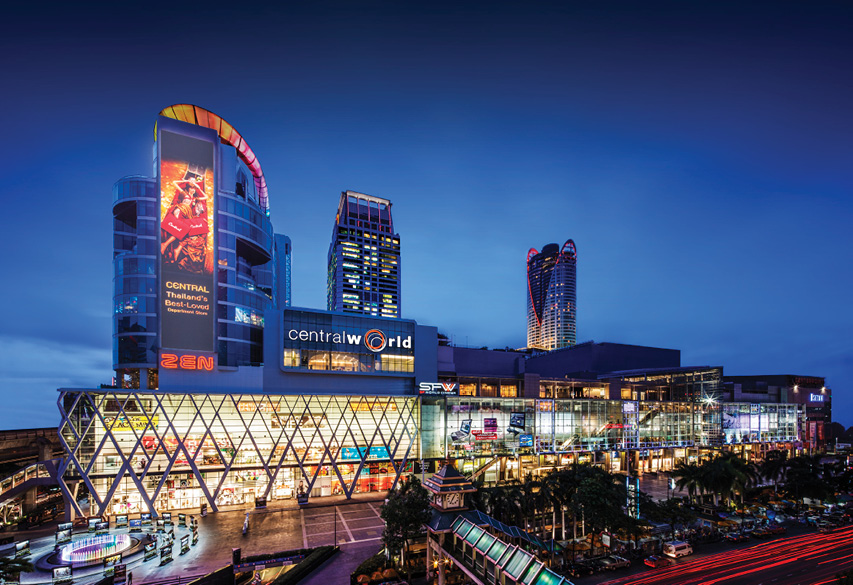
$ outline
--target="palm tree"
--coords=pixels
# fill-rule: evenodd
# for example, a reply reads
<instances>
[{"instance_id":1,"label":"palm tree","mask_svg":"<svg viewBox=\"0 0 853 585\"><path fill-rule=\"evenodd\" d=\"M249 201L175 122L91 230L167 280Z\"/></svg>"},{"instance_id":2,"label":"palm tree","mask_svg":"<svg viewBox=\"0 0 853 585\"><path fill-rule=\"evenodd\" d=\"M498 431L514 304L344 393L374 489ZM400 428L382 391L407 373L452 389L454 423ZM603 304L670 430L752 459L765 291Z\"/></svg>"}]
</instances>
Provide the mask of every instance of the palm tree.
<instances>
[{"instance_id":1,"label":"palm tree","mask_svg":"<svg viewBox=\"0 0 853 585\"><path fill-rule=\"evenodd\" d=\"M690 502L694 502L695 493L702 487L702 481L703 475L700 466L695 463L686 463L682 461L673 470L672 475L676 480L676 485L679 490L687 490Z\"/></svg>"},{"instance_id":2,"label":"palm tree","mask_svg":"<svg viewBox=\"0 0 853 585\"><path fill-rule=\"evenodd\" d=\"M774 486L774 492L778 492L778 482L784 482L790 463L788 456L788 451L780 450L774 450L768 452L760 466L761 475L766 479L773 482Z\"/></svg>"}]
</instances>

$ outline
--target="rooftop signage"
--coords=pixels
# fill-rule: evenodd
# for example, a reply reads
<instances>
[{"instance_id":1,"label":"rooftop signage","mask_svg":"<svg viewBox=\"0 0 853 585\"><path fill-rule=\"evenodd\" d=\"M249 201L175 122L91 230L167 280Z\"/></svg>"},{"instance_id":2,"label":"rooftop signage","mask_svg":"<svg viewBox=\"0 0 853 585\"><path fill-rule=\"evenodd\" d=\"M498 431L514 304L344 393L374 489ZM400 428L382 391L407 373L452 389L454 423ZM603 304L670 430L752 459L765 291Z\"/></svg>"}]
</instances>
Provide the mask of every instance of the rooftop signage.
<instances>
[{"instance_id":1,"label":"rooftop signage","mask_svg":"<svg viewBox=\"0 0 853 585\"><path fill-rule=\"evenodd\" d=\"M827 397L823 394L819 394L811 393L809 395L809 402L816 403L822 403L826 401L825 398Z\"/></svg>"},{"instance_id":2,"label":"rooftop signage","mask_svg":"<svg viewBox=\"0 0 853 585\"><path fill-rule=\"evenodd\" d=\"M372 352L379 353L388 348L395 348L412 349L412 335L400 336L402 335L390 336L378 329L371 329L362 334L358 332L350 332L346 330L335 331L299 329L289 329L285 334L285 339L291 341L300 341L349 346L354 346L358 348L362 345Z\"/></svg>"},{"instance_id":3,"label":"rooftop signage","mask_svg":"<svg viewBox=\"0 0 853 585\"><path fill-rule=\"evenodd\" d=\"M458 384L453 382L419 382L418 393L420 395L458 395Z\"/></svg>"}]
</instances>

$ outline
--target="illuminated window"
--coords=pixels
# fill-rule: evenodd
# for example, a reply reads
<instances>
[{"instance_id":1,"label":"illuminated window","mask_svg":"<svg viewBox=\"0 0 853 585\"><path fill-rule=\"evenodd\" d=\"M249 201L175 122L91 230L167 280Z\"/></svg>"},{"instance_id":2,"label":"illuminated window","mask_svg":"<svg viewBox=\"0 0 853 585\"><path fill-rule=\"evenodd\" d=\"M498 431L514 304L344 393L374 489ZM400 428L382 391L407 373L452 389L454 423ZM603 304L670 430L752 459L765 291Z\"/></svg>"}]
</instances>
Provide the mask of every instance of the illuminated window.
<instances>
[{"instance_id":1,"label":"illuminated window","mask_svg":"<svg viewBox=\"0 0 853 585\"><path fill-rule=\"evenodd\" d=\"M493 384L484 384L486 383L482 384L481 383L480 396L491 397L497 397L497 386Z\"/></svg>"},{"instance_id":2,"label":"illuminated window","mask_svg":"<svg viewBox=\"0 0 853 585\"><path fill-rule=\"evenodd\" d=\"M470 383L466 384L459 384L459 396L476 396L476 384Z\"/></svg>"},{"instance_id":3,"label":"illuminated window","mask_svg":"<svg viewBox=\"0 0 853 585\"><path fill-rule=\"evenodd\" d=\"M500 387L500 397L517 397L518 394L516 385L508 385L502 384Z\"/></svg>"},{"instance_id":4,"label":"illuminated window","mask_svg":"<svg viewBox=\"0 0 853 585\"><path fill-rule=\"evenodd\" d=\"M300 361L300 350L296 349L285 349L284 352L283 367L299 367Z\"/></svg>"}]
</instances>

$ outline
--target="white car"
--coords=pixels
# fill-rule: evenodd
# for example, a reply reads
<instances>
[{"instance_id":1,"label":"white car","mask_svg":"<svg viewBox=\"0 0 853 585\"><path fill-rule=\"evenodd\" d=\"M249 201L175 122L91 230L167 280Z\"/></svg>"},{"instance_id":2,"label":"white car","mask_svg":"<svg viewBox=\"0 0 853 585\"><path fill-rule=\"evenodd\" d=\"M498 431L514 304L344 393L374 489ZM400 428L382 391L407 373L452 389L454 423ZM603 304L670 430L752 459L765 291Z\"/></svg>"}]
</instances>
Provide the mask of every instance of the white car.
<instances>
[{"instance_id":1,"label":"white car","mask_svg":"<svg viewBox=\"0 0 853 585\"><path fill-rule=\"evenodd\" d=\"M682 541L674 541L670 542L664 543L663 548L663 554L673 558L678 558L692 554L694 552L690 544Z\"/></svg>"}]
</instances>

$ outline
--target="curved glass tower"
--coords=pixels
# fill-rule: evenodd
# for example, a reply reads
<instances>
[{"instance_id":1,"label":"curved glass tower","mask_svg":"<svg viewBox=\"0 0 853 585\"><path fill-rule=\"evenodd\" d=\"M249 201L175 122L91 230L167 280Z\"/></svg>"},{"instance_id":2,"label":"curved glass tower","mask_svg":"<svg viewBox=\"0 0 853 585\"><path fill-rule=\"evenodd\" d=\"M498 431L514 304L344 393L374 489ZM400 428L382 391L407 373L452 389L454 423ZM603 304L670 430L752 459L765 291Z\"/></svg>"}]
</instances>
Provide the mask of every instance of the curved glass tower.
<instances>
[{"instance_id":1,"label":"curved glass tower","mask_svg":"<svg viewBox=\"0 0 853 585\"><path fill-rule=\"evenodd\" d=\"M527 347L549 351L555 349L576 345L576 276L577 254L573 240L569 239L560 247L554 243L546 245L541 252L531 248L527 257Z\"/></svg>"},{"instance_id":2,"label":"curved glass tower","mask_svg":"<svg viewBox=\"0 0 853 585\"><path fill-rule=\"evenodd\" d=\"M219 367L262 366L264 310L276 307L278 301L289 297L276 291L279 286L289 287L289 271L276 266L275 236L269 217L267 185L257 157L240 134L222 118L198 106L180 104L161 110L156 126L155 177L131 176L119 180L113 187L114 248L114 301L113 360L117 386L129 388L158 388L158 353L164 348L208 351Z\"/></svg>"}]
</instances>

